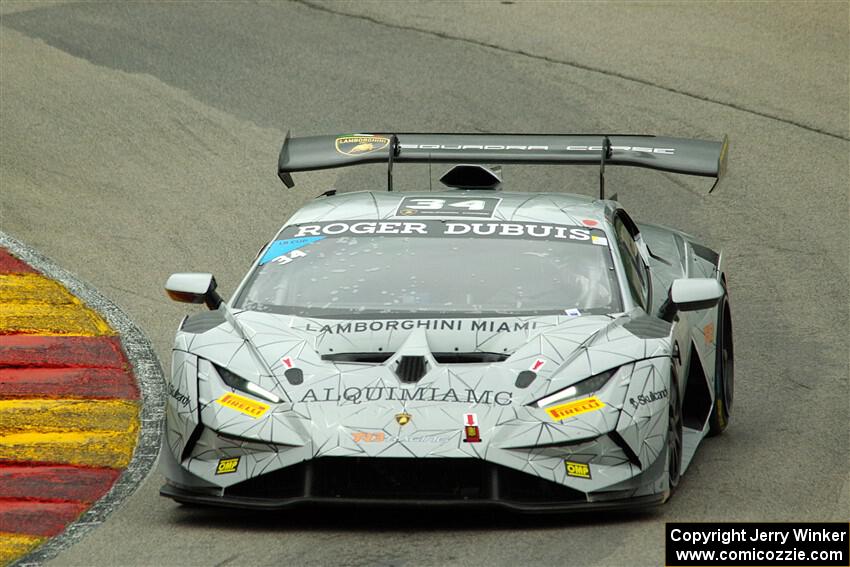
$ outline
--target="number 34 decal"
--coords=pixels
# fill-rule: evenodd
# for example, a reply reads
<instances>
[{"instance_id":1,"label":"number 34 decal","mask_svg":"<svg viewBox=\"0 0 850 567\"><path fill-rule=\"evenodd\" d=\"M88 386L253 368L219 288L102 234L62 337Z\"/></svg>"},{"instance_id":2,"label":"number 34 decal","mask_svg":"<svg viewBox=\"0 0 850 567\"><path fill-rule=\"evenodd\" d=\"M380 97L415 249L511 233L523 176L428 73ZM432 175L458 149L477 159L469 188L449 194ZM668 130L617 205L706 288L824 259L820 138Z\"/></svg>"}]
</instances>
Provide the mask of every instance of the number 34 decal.
<instances>
[{"instance_id":1,"label":"number 34 decal","mask_svg":"<svg viewBox=\"0 0 850 567\"><path fill-rule=\"evenodd\" d=\"M401 202L397 211L397 216L449 216L472 217L492 217L495 210L501 199L497 198L488 198L470 199L462 197L425 198L419 197L406 197Z\"/></svg>"}]
</instances>

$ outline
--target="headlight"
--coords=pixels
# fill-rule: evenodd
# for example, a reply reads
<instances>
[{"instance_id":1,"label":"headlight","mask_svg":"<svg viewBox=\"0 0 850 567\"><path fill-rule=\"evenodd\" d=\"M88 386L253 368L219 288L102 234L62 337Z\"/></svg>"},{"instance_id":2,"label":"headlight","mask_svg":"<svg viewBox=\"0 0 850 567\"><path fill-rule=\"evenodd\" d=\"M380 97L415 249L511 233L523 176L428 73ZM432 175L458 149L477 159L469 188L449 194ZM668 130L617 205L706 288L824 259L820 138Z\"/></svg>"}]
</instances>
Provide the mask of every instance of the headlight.
<instances>
[{"instance_id":1,"label":"headlight","mask_svg":"<svg viewBox=\"0 0 850 567\"><path fill-rule=\"evenodd\" d=\"M540 408L561 401L586 395L601 389L616 372L620 368L614 368L604 372L594 375L571 386L565 389L545 397L532 404Z\"/></svg>"},{"instance_id":2,"label":"headlight","mask_svg":"<svg viewBox=\"0 0 850 567\"><path fill-rule=\"evenodd\" d=\"M229 386L234 389L249 393L255 396L274 403L280 403L281 399L276 395L222 367L213 365L222 381Z\"/></svg>"}]
</instances>

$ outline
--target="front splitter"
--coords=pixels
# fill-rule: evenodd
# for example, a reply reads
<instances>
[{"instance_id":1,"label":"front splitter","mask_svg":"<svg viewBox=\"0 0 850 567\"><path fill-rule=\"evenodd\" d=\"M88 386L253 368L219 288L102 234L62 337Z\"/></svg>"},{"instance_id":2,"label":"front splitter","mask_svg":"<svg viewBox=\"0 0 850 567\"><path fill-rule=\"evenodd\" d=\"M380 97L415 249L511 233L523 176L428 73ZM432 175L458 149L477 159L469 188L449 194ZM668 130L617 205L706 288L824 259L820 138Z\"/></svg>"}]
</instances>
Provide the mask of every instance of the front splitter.
<instances>
[{"instance_id":1,"label":"front splitter","mask_svg":"<svg viewBox=\"0 0 850 567\"><path fill-rule=\"evenodd\" d=\"M632 498L594 502L528 502L497 499L413 499L329 497L316 497L308 496L279 499L255 498L206 494L195 492L166 483L160 488L160 495L174 500L180 503L190 503L218 507L265 510L273 511L301 507L360 507L389 507L393 508L416 507L443 508L463 507L499 509L522 513L554 513L582 511L586 512L641 509L657 506L663 503L668 496L664 493Z\"/></svg>"}]
</instances>

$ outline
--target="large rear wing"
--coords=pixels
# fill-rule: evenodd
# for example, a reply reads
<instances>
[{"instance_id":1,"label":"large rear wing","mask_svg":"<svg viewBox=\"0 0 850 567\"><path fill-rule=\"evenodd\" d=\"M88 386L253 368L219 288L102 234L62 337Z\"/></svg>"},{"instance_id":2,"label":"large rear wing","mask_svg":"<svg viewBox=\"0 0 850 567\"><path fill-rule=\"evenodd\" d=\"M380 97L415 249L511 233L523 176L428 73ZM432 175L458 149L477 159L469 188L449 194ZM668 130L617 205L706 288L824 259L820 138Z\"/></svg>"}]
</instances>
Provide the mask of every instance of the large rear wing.
<instances>
[{"instance_id":1,"label":"large rear wing","mask_svg":"<svg viewBox=\"0 0 850 567\"><path fill-rule=\"evenodd\" d=\"M592 135L385 133L314 136L290 139L288 132L279 155L278 176L288 188L295 185L290 173L335 168L368 163L387 163L390 183L393 163L565 164L599 164L604 172L604 165L623 165L641 167L682 174L719 178L725 173L728 140L725 136L721 142L645 135Z\"/></svg>"}]
</instances>

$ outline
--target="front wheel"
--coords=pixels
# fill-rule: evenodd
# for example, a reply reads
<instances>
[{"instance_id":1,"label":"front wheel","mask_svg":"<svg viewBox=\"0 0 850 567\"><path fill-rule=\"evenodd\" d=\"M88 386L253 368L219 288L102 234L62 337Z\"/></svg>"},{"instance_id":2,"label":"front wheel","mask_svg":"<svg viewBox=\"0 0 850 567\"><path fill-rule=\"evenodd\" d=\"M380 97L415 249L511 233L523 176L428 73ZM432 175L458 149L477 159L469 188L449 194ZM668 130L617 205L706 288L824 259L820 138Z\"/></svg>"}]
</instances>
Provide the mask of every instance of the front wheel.
<instances>
[{"instance_id":1,"label":"front wheel","mask_svg":"<svg viewBox=\"0 0 850 567\"><path fill-rule=\"evenodd\" d=\"M718 335L716 341L715 396L715 400L709 422L711 435L719 435L728 427L734 392L734 354L732 338L732 328L731 313L727 296L724 295L718 310Z\"/></svg>"}]
</instances>

